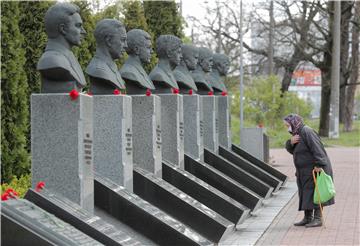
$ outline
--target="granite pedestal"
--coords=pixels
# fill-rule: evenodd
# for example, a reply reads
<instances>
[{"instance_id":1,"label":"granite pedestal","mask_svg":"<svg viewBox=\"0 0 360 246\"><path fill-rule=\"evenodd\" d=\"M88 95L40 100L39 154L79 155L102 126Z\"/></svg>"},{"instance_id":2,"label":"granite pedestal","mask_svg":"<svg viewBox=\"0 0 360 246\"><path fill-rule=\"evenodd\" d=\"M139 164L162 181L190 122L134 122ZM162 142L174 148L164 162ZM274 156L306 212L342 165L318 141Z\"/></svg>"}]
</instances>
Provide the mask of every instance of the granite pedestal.
<instances>
[{"instance_id":1,"label":"granite pedestal","mask_svg":"<svg viewBox=\"0 0 360 246\"><path fill-rule=\"evenodd\" d=\"M160 96L154 95L148 96L136 95L132 96L132 107L133 139L133 163L138 166L152 173L157 177L161 177L162 146L161 106Z\"/></svg>"},{"instance_id":2,"label":"granite pedestal","mask_svg":"<svg viewBox=\"0 0 360 246\"><path fill-rule=\"evenodd\" d=\"M104 245L69 224L64 222L58 218L42 209L34 204L24 199L11 199L7 201L1 202L1 241L2 245L35 245L39 246L58 245L80 246L85 245L89 246L96 245Z\"/></svg>"},{"instance_id":3,"label":"granite pedestal","mask_svg":"<svg viewBox=\"0 0 360 246\"><path fill-rule=\"evenodd\" d=\"M92 214L94 201L93 194L93 127L92 123L93 117L93 97L81 93L77 99L72 100L68 94L62 93L57 94L33 94L31 97L31 140L32 162L32 185L34 188L39 181L45 182L47 188L64 196L80 205L83 208Z\"/></svg>"},{"instance_id":4,"label":"granite pedestal","mask_svg":"<svg viewBox=\"0 0 360 246\"><path fill-rule=\"evenodd\" d=\"M260 161L268 162L269 157L268 154L269 153L268 149L269 147L267 142L267 138L265 134L264 128L243 128L240 132L240 147L258 159L262 160Z\"/></svg>"},{"instance_id":5,"label":"granite pedestal","mask_svg":"<svg viewBox=\"0 0 360 246\"><path fill-rule=\"evenodd\" d=\"M199 95L183 95L184 111L184 152L188 155L192 157L196 160L203 161L204 151L203 134L202 123L203 125L202 114L203 113L202 106L202 101Z\"/></svg>"},{"instance_id":6,"label":"granite pedestal","mask_svg":"<svg viewBox=\"0 0 360 246\"><path fill-rule=\"evenodd\" d=\"M94 155L94 168L97 173L110 179L114 182L124 187L130 191L133 191L133 182L132 178L133 160L132 127L132 101L130 96L118 95L97 95L93 97L93 106L94 110L93 115L94 143L93 142Z\"/></svg>"},{"instance_id":7,"label":"granite pedestal","mask_svg":"<svg viewBox=\"0 0 360 246\"><path fill-rule=\"evenodd\" d=\"M96 175L95 180L95 202L96 208L98 208L105 212L102 216L106 214L114 218L118 221L126 224L136 231L151 239L154 242L161 245L212 245L212 243L186 225L180 222L167 213L159 209L158 206L154 206L142 199L138 196L117 185L110 180L100 176ZM153 187L148 187L151 193ZM136 181L135 183L134 189L136 193L136 189ZM136 174L133 178L137 179ZM143 244L148 246L148 243Z\"/></svg>"},{"instance_id":8,"label":"granite pedestal","mask_svg":"<svg viewBox=\"0 0 360 246\"><path fill-rule=\"evenodd\" d=\"M217 113L218 117L218 121L219 133L218 132L219 140L219 145L229 149L231 148L231 120L230 105L231 105L229 96L216 96L218 101L218 109Z\"/></svg>"},{"instance_id":9,"label":"granite pedestal","mask_svg":"<svg viewBox=\"0 0 360 246\"><path fill-rule=\"evenodd\" d=\"M216 96L201 96L202 100L203 112L203 120L202 118L203 124L203 137L204 147L216 153L218 153L219 142L218 141L218 119L217 115L218 109L218 101Z\"/></svg>"},{"instance_id":10,"label":"granite pedestal","mask_svg":"<svg viewBox=\"0 0 360 246\"><path fill-rule=\"evenodd\" d=\"M41 192L37 192L32 189L29 189L25 196L27 200L40 207L49 213L72 225L77 229L93 238L104 245L119 246L121 245L136 246L144 245L146 242L133 237L123 229L123 231L119 230L99 217L89 213L78 205L63 197L51 192L46 189L42 189Z\"/></svg>"},{"instance_id":11,"label":"granite pedestal","mask_svg":"<svg viewBox=\"0 0 360 246\"><path fill-rule=\"evenodd\" d=\"M162 158L172 164L178 167L183 169L184 165L184 130L183 107L183 96L178 94L159 94L161 101L161 122L162 144Z\"/></svg>"}]
</instances>

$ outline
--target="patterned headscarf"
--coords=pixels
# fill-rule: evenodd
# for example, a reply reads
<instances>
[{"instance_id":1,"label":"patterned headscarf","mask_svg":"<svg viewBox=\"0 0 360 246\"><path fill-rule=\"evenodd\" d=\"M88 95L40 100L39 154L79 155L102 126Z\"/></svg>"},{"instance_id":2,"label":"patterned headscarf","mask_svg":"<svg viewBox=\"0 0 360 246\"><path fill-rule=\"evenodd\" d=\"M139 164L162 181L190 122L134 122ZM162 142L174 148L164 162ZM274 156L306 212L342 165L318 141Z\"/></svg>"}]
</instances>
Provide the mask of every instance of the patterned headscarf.
<instances>
[{"instance_id":1,"label":"patterned headscarf","mask_svg":"<svg viewBox=\"0 0 360 246\"><path fill-rule=\"evenodd\" d=\"M284 118L284 122L285 121L289 124L290 124L292 131L292 135L298 135L300 130L304 125L302 117L296 114L290 114Z\"/></svg>"}]
</instances>

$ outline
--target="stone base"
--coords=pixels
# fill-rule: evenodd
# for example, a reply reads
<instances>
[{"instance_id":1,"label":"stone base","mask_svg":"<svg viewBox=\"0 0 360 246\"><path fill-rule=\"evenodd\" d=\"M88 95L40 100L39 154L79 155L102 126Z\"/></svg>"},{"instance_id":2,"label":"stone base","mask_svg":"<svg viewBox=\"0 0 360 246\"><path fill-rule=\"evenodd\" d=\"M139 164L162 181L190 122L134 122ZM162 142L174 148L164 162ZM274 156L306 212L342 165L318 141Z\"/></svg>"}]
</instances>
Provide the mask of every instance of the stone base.
<instances>
[{"instance_id":1,"label":"stone base","mask_svg":"<svg viewBox=\"0 0 360 246\"><path fill-rule=\"evenodd\" d=\"M219 155L221 156L230 162L234 165L240 168L250 174L259 179L274 189L273 193L274 192L277 192L280 188L282 183L283 182L266 171L253 164L247 160L228 149L224 148L221 145L219 148Z\"/></svg>"},{"instance_id":2,"label":"stone base","mask_svg":"<svg viewBox=\"0 0 360 246\"><path fill-rule=\"evenodd\" d=\"M236 225L241 224L249 215L250 211L251 210L226 195L203 181L199 179L190 173L163 162L163 179L172 185L216 212Z\"/></svg>"},{"instance_id":3,"label":"stone base","mask_svg":"<svg viewBox=\"0 0 360 246\"><path fill-rule=\"evenodd\" d=\"M94 127L94 141L93 145L94 151L94 168L96 173L108 178L117 184L123 186L131 192L133 189L133 182L132 178L133 160L132 131L132 102L130 96L104 95L93 96L94 110L93 129Z\"/></svg>"},{"instance_id":4,"label":"stone base","mask_svg":"<svg viewBox=\"0 0 360 246\"><path fill-rule=\"evenodd\" d=\"M217 116L218 108L218 104L217 99L219 98L215 96L201 96L203 103L203 119L202 121L203 125L204 147L216 153L218 153L219 142L218 141L218 120Z\"/></svg>"},{"instance_id":5,"label":"stone base","mask_svg":"<svg viewBox=\"0 0 360 246\"><path fill-rule=\"evenodd\" d=\"M203 135L202 134L203 132L201 128L201 124L203 124L202 120L202 101L199 95L183 95L184 107L184 152L188 155L192 157L197 160L203 161L204 151Z\"/></svg>"},{"instance_id":6,"label":"stone base","mask_svg":"<svg viewBox=\"0 0 360 246\"><path fill-rule=\"evenodd\" d=\"M51 192L46 189L42 189L41 192L37 192L32 189L29 189L25 196L25 198L43 209L49 213L70 224L82 232L90 236L99 242L105 245L143 245L143 242L138 241L127 233L116 228L112 225L106 222L101 218L95 215L91 214L84 210L76 204L63 197Z\"/></svg>"},{"instance_id":7,"label":"stone base","mask_svg":"<svg viewBox=\"0 0 360 246\"><path fill-rule=\"evenodd\" d=\"M197 232L202 235L207 239L213 242L218 243L228 236L230 232L234 230L234 224L229 221L214 211L163 180L156 178L150 173L144 170L134 167L134 192L142 198L170 215L176 219L188 225Z\"/></svg>"},{"instance_id":8,"label":"stone base","mask_svg":"<svg viewBox=\"0 0 360 246\"><path fill-rule=\"evenodd\" d=\"M211 166L202 162L198 162L189 156L185 155L185 170L192 174L203 181L227 195L248 208L253 212L257 211L261 205L263 200L260 196L218 170Z\"/></svg>"},{"instance_id":9,"label":"stone base","mask_svg":"<svg viewBox=\"0 0 360 246\"><path fill-rule=\"evenodd\" d=\"M264 160L268 159L265 154L269 152L265 149L268 148L268 147L265 141L264 133L264 129L262 128L242 128L240 131L240 147L258 159L267 162Z\"/></svg>"},{"instance_id":10,"label":"stone base","mask_svg":"<svg viewBox=\"0 0 360 246\"><path fill-rule=\"evenodd\" d=\"M261 197L265 199L269 198L269 197L274 189L261 180L252 175L245 171L241 168L228 161L224 158L206 149L205 148L204 157L205 163L206 163L212 166L228 176L229 177L243 185L257 194Z\"/></svg>"},{"instance_id":11,"label":"stone base","mask_svg":"<svg viewBox=\"0 0 360 246\"><path fill-rule=\"evenodd\" d=\"M247 160L254 165L282 181L282 186L285 186L286 182L287 182L288 178L287 176L268 164L264 162L257 158L238 146L237 146L233 144L231 147L232 152L243 158Z\"/></svg>"},{"instance_id":12,"label":"stone base","mask_svg":"<svg viewBox=\"0 0 360 246\"><path fill-rule=\"evenodd\" d=\"M220 145L226 148L230 149L231 147L231 120L230 105L231 105L229 96L216 96L218 101L218 109L217 113L218 117L218 123L219 131L218 135L219 139L218 140Z\"/></svg>"},{"instance_id":13,"label":"stone base","mask_svg":"<svg viewBox=\"0 0 360 246\"><path fill-rule=\"evenodd\" d=\"M177 167L184 168L184 130L183 107L183 96L178 94L159 94L161 101L161 116L162 144L162 158Z\"/></svg>"},{"instance_id":14,"label":"stone base","mask_svg":"<svg viewBox=\"0 0 360 246\"><path fill-rule=\"evenodd\" d=\"M132 96L132 107L133 139L133 160L134 166L138 166L152 173L157 177L161 177L162 154L161 109L161 101L159 96L155 95L147 96L137 95Z\"/></svg>"},{"instance_id":15,"label":"stone base","mask_svg":"<svg viewBox=\"0 0 360 246\"><path fill-rule=\"evenodd\" d=\"M138 196L113 183L109 180L99 176L96 176L95 181L95 203L96 207L101 209L117 220L129 226L139 233L140 233L160 245L212 245L209 241L186 225L180 222L161 210L142 199ZM146 242L141 245L148 245Z\"/></svg>"},{"instance_id":16,"label":"stone base","mask_svg":"<svg viewBox=\"0 0 360 246\"><path fill-rule=\"evenodd\" d=\"M93 192L93 143L93 127L92 123L93 115L93 97L82 94L75 100L71 100L68 94L33 94L31 97L31 139L32 161L32 187L35 187L39 181L43 181L48 189L65 197L78 204L84 209L92 213L94 201Z\"/></svg>"}]
</instances>

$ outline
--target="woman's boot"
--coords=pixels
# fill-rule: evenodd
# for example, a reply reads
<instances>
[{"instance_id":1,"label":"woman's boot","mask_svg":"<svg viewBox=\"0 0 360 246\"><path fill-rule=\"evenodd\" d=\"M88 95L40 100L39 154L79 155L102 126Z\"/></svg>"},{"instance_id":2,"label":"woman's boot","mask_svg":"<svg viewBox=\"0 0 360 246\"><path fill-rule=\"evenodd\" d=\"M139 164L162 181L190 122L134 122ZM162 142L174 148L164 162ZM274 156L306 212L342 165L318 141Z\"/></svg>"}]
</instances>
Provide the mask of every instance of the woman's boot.
<instances>
[{"instance_id":1,"label":"woman's boot","mask_svg":"<svg viewBox=\"0 0 360 246\"><path fill-rule=\"evenodd\" d=\"M304 213L304 218L300 221L296 223L294 223L294 226L304 226L312 221L313 217L313 210L305 210Z\"/></svg>"},{"instance_id":2,"label":"woman's boot","mask_svg":"<svg viewBox=\"0 0 360 246\"><path fill-rule=\"evenodd\" d=\"M322 220L320 208L316 208L314 211L314 219L309 223L304 226L308 228L313 227L318 227L322 226Z\"/></svg>"}]
</instances>

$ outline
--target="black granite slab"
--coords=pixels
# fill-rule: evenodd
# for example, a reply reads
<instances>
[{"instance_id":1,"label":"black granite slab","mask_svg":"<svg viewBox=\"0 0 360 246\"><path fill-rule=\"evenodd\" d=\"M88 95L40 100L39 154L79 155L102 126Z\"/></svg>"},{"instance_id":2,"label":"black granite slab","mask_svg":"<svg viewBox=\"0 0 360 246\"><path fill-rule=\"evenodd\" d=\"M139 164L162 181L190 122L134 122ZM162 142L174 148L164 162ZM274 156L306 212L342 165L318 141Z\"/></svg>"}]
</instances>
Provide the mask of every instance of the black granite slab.
<instances>
[{"instance_id":1,"label":"black granite slab","mask_svg":"<svg viewBox=\"0 0 360 246\"><path fill-rule=\"evenodd\" d=\"M219 149L219 155L226 159L230 162L235 165L252 175L256 177L270 186L274 188L274 192L278 191L281 187L282 181L272 175L264 170L251 163L247 160L240 156L230 150L227 149L220 146Z\"/></svg>"},{"instance_id":2,"label":"black granite slab","mask_svg":"<svg viewBox=\"0 0 360 246\"><path fill-rule=\"evenodd\" d=\"M237 225L243 222L249 215L250 209L239 203L225 194L196 177L192 174L163 161L162 166L162 178L166 181L203 204Z\"/></svg>"},{"instance_id":3,"label":"black granite slab","mask_svg":"<svg viewBox=\"0 0 360 246\"><path fill-rule=\"evenodd\" d=\"M244 158L253 164L269 173L283 182L282 185L284 186L288 178L287 176L268 164L260 160L238 146L233 144L232 143L231 149L233 152L240 156Z\"/></svg>"},{"instance_id":4,"label":"black granite slab","mask_svg":"<svg viewBox=\"0 0 360 246\"><path fill-rule=\"evenodd\" d=\"M233 179L240 183L254 192L265 199L271 196L271 194L274 189L261 180L252 175L245 171L241 168L235 165L224 158L213 152L205 148L204 149L204 162L214 167L228 176Z\"/></svg>"},{"instance_id":5,"label":"black granite slab","mask_svg":"<svg viewBox=\"0 0 360 246\"><path fill-rule=\"evenodd\" d=\"M200 162L185 154L185 170L227 195L250 209L253 213L261 206L263 199L258 195L244 186L237 182L232 179L213 167L205 163Z\"/></svg>"},{"instance_id":6,"label":"black granite slab","mask_svg":"<svg viewBox=\"0 0 360 246\"><path fill-rule=\"evenodd\" d=\"M212 243L190 228L163 211L144 200L140 197L115 184L110 180L95 174L94 190L95 192L95 204L96 208L101 209L118 220L130 226L135 230L149 238L153 241L161 245L212 245Z\"/></svg>"},{"instance_id":7,"label":"black granite slab","mask_svg":"<svg viewBox=\"0 0 360 246\"><path fill-rule=\"evenodd\" d=\"M25 245L37 245L35 246L49 245L80 246L85 245L89 246L96 245L103 245L74 227L42 209L29 201L22 199L13 199L1 202L1 241L2 245L20 246Z\"/></svg>"},{"instance_id":8,"label":"black granite slab","mask_svg":"<svg viewBox=\"0 0 360 246\"><path fill-rule=\"evenodd\" d=\"M128 246L133 245L144 245L145 241L140 241L132 237L128 234L115 228L114 226L106 222L102 218L93 215L83 209L77 204L65 198L46 189L41 190L41 192L37 192L32 189L29 189L25 196L25 198L48 212L56 216L62 220L70 224L79 230L100 242L106 245L112 245L116 246L120 245L124 245Z\"/></svg>"},{"instance_id":9,"label":"black granite slab","mask_svg":"<svg viewBox=\"0 0 360 246\"><path fill-rule=\"evenodd\" d=\"M229 221L211 209L199 202L165 181L159 178L154 177L152 173L137 167L134 167L133 177L134 179L134 192L141 197L175 218L183 223L187 225L209 240L216 243L222 241L229 233L233 231L235 227L233 223Z\"/></svg>"}]
</instances>

